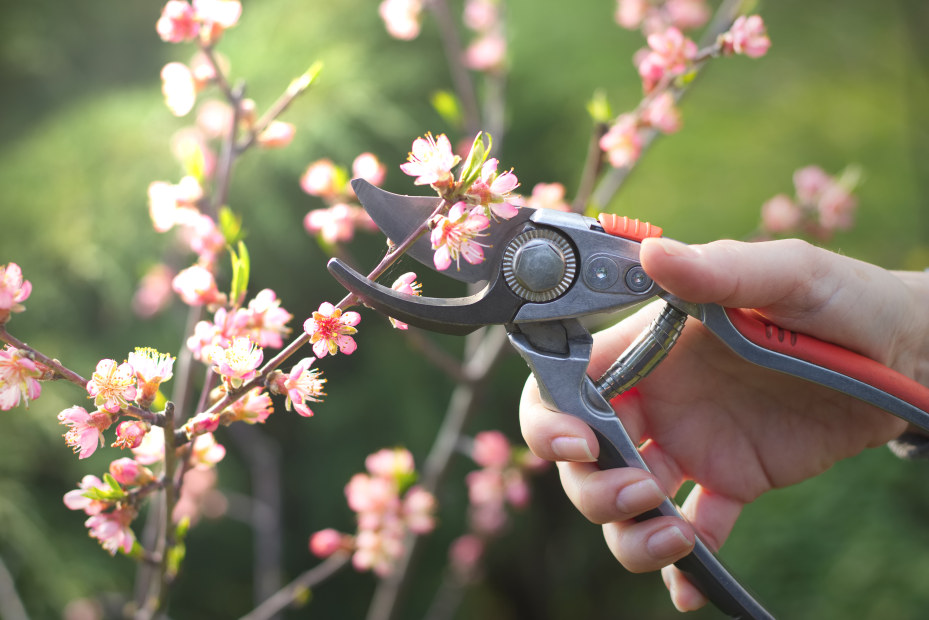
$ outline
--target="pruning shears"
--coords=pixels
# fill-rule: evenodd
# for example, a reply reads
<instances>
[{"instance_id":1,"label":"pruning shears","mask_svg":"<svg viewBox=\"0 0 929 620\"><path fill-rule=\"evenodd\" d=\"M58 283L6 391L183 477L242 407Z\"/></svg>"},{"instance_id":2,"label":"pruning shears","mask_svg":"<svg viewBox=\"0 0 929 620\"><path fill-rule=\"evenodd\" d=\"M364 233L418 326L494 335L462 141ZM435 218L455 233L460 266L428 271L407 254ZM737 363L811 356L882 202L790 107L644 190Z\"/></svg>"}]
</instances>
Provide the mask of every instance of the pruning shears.
<instances>
[{"instance_id":1,"label":"pruning shears","mask_svg":"<svg viewBox=\"0 0 929 620\"><path fill-rule=\"evenodd\" d=\"M368 279L337 258L327 266L336 279L369 306L405 323L437 332L464 335L486 325L501 324L536 378L547 407L579 418L592 428L600 442L600 468L629 467L648 468L609 402L649 374L670 353L688 317L695 317L737 354L758 365L822 385L867 402L905 420L929 434L929 389L873 360L836 345L777 327L754 311L687 302L660 289L639 264L639 248L644 238L662 235L660 227L604 213L595 219L572 213L523 207L511 219L495 222L481 242L487 248L485 260L477 265L464 262L441 273L467 283L487 283L478 294L458 298L421 297L400 293ZM598 380L587 376L593 338L580 319L588 315L620 310L657 296L667 302L655 320ZM675 563L718 609L735 618L774 618L734 576L699 538L692 553ZM440 198L396 195L356 178L351 185L368 214L393 242L401 243L435 211ZM432 268L433 251L428 238L421 238L411 246L407 254ZM673 501L667 498L659 508L639 517L643 520L663 515L682 517Z\"/></svg>"}]
</instances>

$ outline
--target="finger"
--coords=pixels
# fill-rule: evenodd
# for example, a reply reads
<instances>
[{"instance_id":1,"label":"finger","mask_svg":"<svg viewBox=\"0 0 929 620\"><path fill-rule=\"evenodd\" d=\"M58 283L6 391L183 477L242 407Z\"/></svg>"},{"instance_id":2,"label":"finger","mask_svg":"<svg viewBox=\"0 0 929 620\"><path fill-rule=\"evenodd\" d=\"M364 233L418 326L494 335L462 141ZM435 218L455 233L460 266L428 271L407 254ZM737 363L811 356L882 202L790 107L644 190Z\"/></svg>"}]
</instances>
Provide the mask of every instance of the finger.
<instances>
[{"instance_id":1,"label":"finger","mask_svg":"<svg viewBox=\"0 0 929 620\"><path fill-rule=\"evenodd\" d=\"M640 522L631 521L607 523L603 527L604 536L608 546L618 561L630 572L648 572L658 570L688 555L692 550L695 543L695 533L686 521L677 517L663 516L653 518Z\"/></svg>"},{"instance_id":2,"label":"finger","mask_svg":"<svg viewBox=\"0 0 929 620\"><path fill-rule=\"evenodd\" d=\"M743 502L709 491L698 483L691 491L681 507L681 512L689 521L705 544L715 552L719 550L730 534L744 506Z\"/></svg>"},{"instance_id":3,"label":"finger","mask_svg":"<svg viewBox=\"0 0 929 620\"><path fill-rule=\"evenodd\" d=\"M797 289L808 289L811 281L821 283L831 270L833 261L828 259L835 255L798 240L785 240L774 242L748 243L724 240L702 245L688 245L666 238L646 239L641 248L640 258L644 268L662 288L686 300L701 303L718 303L725 306L760 308L791 298L808 299L808 294L796 295ZM820 267L824 260L829 263L825 268ZM818 303L823 300L818 299L808 303Z\"/></svg>"},{"instance_id":4,"label":"finger","mask_svg":"<svg viewBox=\"0 0 929 620\"><path fill-rule=\"evenodd\" d=\"M520 404L520 425L525 442L533 453L540 458L555 461L559 460L589 462L595 461L599 453L599 446L596 437L591 429L581 421L569 415L548 409L542 402L535 379L531 375L525 384Z\"/></svg>"},{"instance_id":5,"label":"finger","mask_svg":"<svg viewBox=\"0 0 929 620\"><path fill-rule=\"evenodd\" d=\"M694 611L706 605L708 600L697 587L693 585L685 575L675 565L669 565L661 569L661 574L666 587L669 591L672 602L677 610L683 612Z\"/></svg>"},{"instance_id":6,"label":"finger","mask_svg":"<svg viewBox=\"0 0 929 620\"><path fill-rule=\"evenodd\" d=\"M658 480L648 472L633 467L601 470L594 463L572 463L558 462L558 468L562 484L569 499L588 520L600 525L613 521L625 521L658 507L665 499L666 495Z\"/></svg>"}]
</instances>

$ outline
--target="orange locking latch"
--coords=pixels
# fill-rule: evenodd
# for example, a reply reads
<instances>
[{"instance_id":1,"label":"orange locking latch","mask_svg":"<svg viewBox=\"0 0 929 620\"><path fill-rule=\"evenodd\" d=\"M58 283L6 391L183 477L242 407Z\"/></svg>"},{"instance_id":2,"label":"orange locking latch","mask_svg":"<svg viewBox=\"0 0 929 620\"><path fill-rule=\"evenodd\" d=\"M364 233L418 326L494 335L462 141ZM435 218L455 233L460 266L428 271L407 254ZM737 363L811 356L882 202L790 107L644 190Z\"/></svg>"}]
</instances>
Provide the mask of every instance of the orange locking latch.
<instances>
[{"instance_id":1,"label":"orange locking latch","mask_svg":"<svg viewBox=\"0 0 929 620\"><path fill-rule=\"evenodd\" d=\"M662 228L639 220L607 213L600 213L598 219L605 232L611 235L639 242L648 237L660 237L662 234Z\"/></svg>"}]
</instances>

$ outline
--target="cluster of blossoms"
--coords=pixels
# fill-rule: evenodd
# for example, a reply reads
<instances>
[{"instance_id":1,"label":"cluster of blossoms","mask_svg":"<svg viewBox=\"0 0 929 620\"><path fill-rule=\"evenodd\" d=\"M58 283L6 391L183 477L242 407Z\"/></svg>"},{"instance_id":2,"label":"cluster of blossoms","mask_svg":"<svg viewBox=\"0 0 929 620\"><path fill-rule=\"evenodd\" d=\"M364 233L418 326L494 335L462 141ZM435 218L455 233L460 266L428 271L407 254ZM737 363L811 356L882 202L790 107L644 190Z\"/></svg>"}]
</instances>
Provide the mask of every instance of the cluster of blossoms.
<instances>
[{"instance_id":1,"label":"cluster of blossoms","mask_svg":"<svg viewBox=\"0 0 929 620\"><path fill-rule=\"evenodd\" d=\"M476 34L464 52L464 63L469 68L478 71L492 73L501 71L505 66L507 47L501 15L500 0L466 0L464 8L463 21L464 25Z\"/></svg>"},{"instance_id":2,"label":"cluster of blossoms","mask_svg":"<svg viewBox=\"0 0 929 620\"><path fill-rule=\"evenodd\" d=\"M97 539L105 550L114 556L117 551L127 554L133 553L137 540L130 525L139 514L139 503L144 496L160 488L162 482L149 466L155 466L164 460L164 436L159 428L148 433L132 448L134 458L125 457L113 461L103 479L93 475L84 476L77 488L65 494L63 501L70 510L82 510L88 517L85 523L91 537ZM197 518L203 499L211 488L210 481L216 482L213 467L225 456L225 450L214 441L211 435L202 435L192 443L188 460L189 468L184 475L185 484L181 488L181 494L172 517L174 523Z\"/></svg>"},{"instance_id":3,"label":"cluster of blossoms","mask_svg":"<svg viewBox=\"0 0 929 620\"><path fill-rule=\"evenodd\" d=\"M368 456L365 461L367 472L354 475L344 489L348 504L357 515L357 531L354 536L327 529L318 532L311 537L309 545L312 552L319 557L327 557L338 551L352 552L353 566L360 571L371 570L380 576L388 575L403 552L403 540L407 532L422 534L432 531L435 525L434 514L436 506L435 498L429 492L413 484L416 477L413 458L409 451L399 448L382 450Z\"/></svg>"},{"instance_id":4,"label":"cluster of blossoms","mask_svg":"<svg viewBox=\"0 0 929 620\"><path fill-rule=\"evenodd\" d=\"M681 28L701 25L707 20L697 2L669 2L660 4L620 2L620 11L625 17L620 24L636 27L651 15L663 15L661 19L652 19L646 28L648 48L636 53L635 61L646 96L636 110L622 114L612 121L610 128L600 141L600 146L614 167L629 167L638 160L645 138L645 132L657 130L663 133L672 133L680 130L681 120L671 88L677 80L692 71L697 64L710 56L740 54L753 58L763 56L771 45L762 20L758 15L738 17L728 31L719 36L714 46L707 50L699 51L696 43L683 34ZM637 21L628 17L627 13L641 17ZM635 3L636 11L629 9Z\"/></svg>"},{"instance_id":5,"label":"cluster of blossoms","mask_svg":"<svg viewBox=\"0 0 929 620\"><path fill-rule=\"evenodd\" d=\"M389 34L397 39L406 40L412 40L420 34L423 5L423 0L382 0L378 9L381 17Z\"/></svg>"},{"instance_id":6,"label":"cluster of blossoms","mask_svg":"<svg viewBox=\"0 0 929 620\"><path fill-rule=\"evenodd\" d=\"M415 185L430 185L450 206L447 212L437 214L430 223L432 247L435 251L433 264L441 271L454 264L458 265L461 258L472 264L478 264L484 260L483 245L477 240L490 225L492 219L509 219L517 213L519 200L513 193L519 184L516 176L511 170L498 173L498 159L487 157L490 146L485 146L483 134L479 134L474 141L457 180L452 171L461 161L461 157L453 152L449 139L443 133L436 138L429 134L414 141L407 162L400 167L403 172L415 178Z\"/></svg>"},{"instance_id":7,"label":"cluster of blossoms","mask_svg":"<svg viewBox=\"0 0 929 620\"><path fill-rule=\"evenodd\" d=\"M547 464L526 449L514 449L504 434L498 431L485 431L475 435L470 453L472 458L481 469L470 472L466 478L469 500L469 532L455 540L450 549L450 564L460 576L465 577L473 573L488 540L502 532L508 522L507 505L520 510L529 504L530 493L526 475L538 471Z\"/></svg>"},{"instance_id":8,"label":"cluster of blossoms","mask_svg":"<svg viewBox=\"0 0 929 620\"><path fill-rule=\"evenodd\" d=\"M674 27L681 30L700 28L708 22L711 12L706 0L618 0L614 16L617 23L627 29L634 30L641 29L646 35L663 31L669 27Z\"/></svg>"},{"instance_id":9,"label":"cluster of blossoms","mask_svg":"<svg viewBox=\"0 0 929 620\"><path fill-rule=\"evenodd\" d=\"M301 188L308 194L321 198L328 207L310 210L304 218L304 227L309 234L316 235L327 244L344 243L352 240L356 229L371 231L378 231L377 227L364 210L358 204L346 169L336 165L329 159L320 159L310 164L300 179ZM361 178L376 186L381 186L386 175L386 168L372 153L363 153L354 159L351 169L352 178Z\"/></svg>"},{"instance_id":10,"label":"cluster of blossoms","mask_svg":"<svg viewBox=\"0 0 929 620\"><path fill-rule=\"evenodd\" d=\"M41 387L40 380L49 378L50 372L44 365L32 359L24 351L6 345L0 352L0 410L6 411L18 406L22 401L27 407L29 401L37 399L41 393Z\"/></svg>"},{"instance_id":11,"label":"cluster of blossoms","mask_svg":"<svg viewBox=\"0 0 929 620\"><path fill-rule=\"evenodd\" d=\"M795 192L793 197L782 194L777 195L763 204L761 213L763 234L772 235L805 233L819 239L828 239L837 230L846 230L852 227L857 203L853 193L860 179L860 171L855 167L848 167L838 175L831 176L818 166L808 166L796 171L793 176Z\"/></svg>"}]
</instances>

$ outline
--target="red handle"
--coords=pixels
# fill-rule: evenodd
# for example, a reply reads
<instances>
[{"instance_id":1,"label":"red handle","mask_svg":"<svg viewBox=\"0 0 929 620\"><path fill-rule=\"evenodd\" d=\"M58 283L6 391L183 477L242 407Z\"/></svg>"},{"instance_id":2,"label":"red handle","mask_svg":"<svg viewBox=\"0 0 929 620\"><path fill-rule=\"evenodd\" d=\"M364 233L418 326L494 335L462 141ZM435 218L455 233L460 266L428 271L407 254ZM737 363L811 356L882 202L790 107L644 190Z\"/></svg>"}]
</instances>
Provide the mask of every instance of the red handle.
<instances>
[{"instance_id":1,"label":"red handle","mask_svg":"<svg viewBox=\"0 0 929 620\"><path fill-rule=\"evenodd\" d=\"M834 344L778 327L753 310L726 308L725 312L734 327L747 339L758 346L835 371L884 391L924 411L929 412L929 389L912 379L874 360Z\"/></svg>"}]
</instances>

